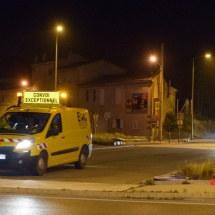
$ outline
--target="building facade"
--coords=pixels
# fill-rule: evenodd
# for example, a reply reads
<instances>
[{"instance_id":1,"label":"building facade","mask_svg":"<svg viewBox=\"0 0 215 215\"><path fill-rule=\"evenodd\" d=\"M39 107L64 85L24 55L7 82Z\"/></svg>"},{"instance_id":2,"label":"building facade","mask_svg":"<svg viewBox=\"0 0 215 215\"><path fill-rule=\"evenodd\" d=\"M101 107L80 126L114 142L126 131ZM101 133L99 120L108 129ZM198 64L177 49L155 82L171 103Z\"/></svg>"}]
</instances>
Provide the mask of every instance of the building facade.
<instances>
[{"instance_id":1,"label":"building facade","mask_svg":"<svg viewBox=\"0 0 215 215\"><path fill-rule=\"evenodd\" d=\"M79 85L79 105L83 107L88 108L92 116L94 128L94 132L108 132L112 133L119 132L128 135L145 136L158 137L158 128L160 115L159 98L159 77L160 73L158 73L153 76L142 78L143 74L136 74L120 76L118 75L107 76L87 82L83 83ZM164 83L163 108L163 122L167 112L175 113L175 107L176 89Z\"/></svg>"},{"instance_id":2,"label":"building facade","mask_svg":"<svg viewBox=\"0 0 215 215\"><path fill-rule=\"evenodd\" d=\"M73 55L58 60L57 84L58 90L63 91L67 93L67 105L75 107L83 107L89 110L91 117L92 125L94 132L119 132L127 135L146 136L150 136L154 137L158 136L158 127L160 115L159 99L160 73L158 72L147 74L146 72L136 73L128 73L123 69L118 66L104 60L90 62L78 55ZM32 65L32 79L31 90L54 91L54 61L38 63ZM163 121L167 112L171 112L175 113L176 89L172 87L164 81L163 96Z\"/></svg>"}]
</instances>

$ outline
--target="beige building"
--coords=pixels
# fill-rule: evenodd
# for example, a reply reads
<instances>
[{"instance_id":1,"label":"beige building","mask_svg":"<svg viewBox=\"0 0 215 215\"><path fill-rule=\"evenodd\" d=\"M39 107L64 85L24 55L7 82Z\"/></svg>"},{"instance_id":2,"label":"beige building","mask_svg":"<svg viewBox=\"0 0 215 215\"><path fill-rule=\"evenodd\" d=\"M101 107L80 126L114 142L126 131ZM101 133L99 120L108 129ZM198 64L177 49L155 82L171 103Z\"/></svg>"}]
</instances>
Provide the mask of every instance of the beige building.
<instances>
[{"instance_id":1,"label":"beige building","mask_svg":"<svg viewBox=\"0 0 215 215\"><path fill-rule=\"evenodd\" d=\"M118 132L130 135L156 136L158 132L159 106L159 72L153 75L142 72L141 74L132 73L127 74L125 70L109 62L102 60L90 62L78 55L74 54L63 59L59 59L58 64L59 65L57 82L58 90L66 92L68 96L66 105L86 108L90 111L94 132ZM32 90L54 90L54 61L39 63L32 65ZM163 121L167 112L175 112L176 89L170 86L169 87L165 81L163 93Z\"/></svg>"},{"instance_id":2,"label":"beige building","mask_svg":"<svg viewBox=\"0 0 215 215\"><path fill-rule=\"evenodd\" d=\"M89 62L85 59L77 54L73 54L65 58L57 60L59 65L57 73L57 86L58 90L66 92L68 96L67 99L67 105L72 106L79 106L79 90L78 85L83 82L89 81L105 75L116 74L125 74L126 72L125 70L119 67L104 60L101 60L93 62ZM55 74L54 65L54 61L49 62L45 62L34 64L32 66L32 81L31 90L43 90L45 91L54 90L54 80Z\"/></svg>"},{"instance_id":3,"label":"beige building","mask_svg":"<svg viewBox=\"0 0 215 215\"><path fill-rule=\"evenodd\" d=\"M75 107L83 107L88 109L90 113L94 132L117 132L129 135L139 135L156 137L158 133L159 116L160 112L159 105L159 89L160 83L159 72L153 74L145 72L137 73L128 73L122 68L104 60L90 62L78 55L74 54L58 60L57 86L59 90L67 93L67 105ZM54 66L54 61L37 63L32 65L32 71L31 90L50 91L54 90L54 79L55 75ZM163 121L167 112L171 112L175 113L176 89L164 82L163 99ZM9 106L17 103L17 99L14 91L0 91L0 105L2 110Z\"/></svg>"},{"instance_id":4,"label":"beige building","mask_svg":"<svg viewBox=\"0 0 215 215\"><path fill-rule=\"evenodd\" d=\"M111 75L106 76L90 81L79 84L79 105L88 109L92 115L94 127L94 131L99 132L117 132L129 135L158 136L159 112L159 73L152 76L144 76L144 74ZM164 88L163 116L165 116L167 112L175 112L175 107L176 89L168 86L165 81Z\"/></svg>"}]
</instances>

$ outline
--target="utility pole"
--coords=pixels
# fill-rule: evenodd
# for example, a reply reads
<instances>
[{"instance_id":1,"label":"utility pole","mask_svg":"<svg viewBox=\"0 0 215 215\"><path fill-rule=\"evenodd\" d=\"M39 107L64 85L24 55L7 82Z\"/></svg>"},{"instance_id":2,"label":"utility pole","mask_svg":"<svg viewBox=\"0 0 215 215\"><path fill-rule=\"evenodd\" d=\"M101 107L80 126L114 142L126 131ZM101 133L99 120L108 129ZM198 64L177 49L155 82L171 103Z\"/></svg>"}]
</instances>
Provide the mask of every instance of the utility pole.
<instances>
[{"instance_id":1,"label":"utility pole","mask_svg":"<svg viewBox=\"0 0 215 215\"><path fill-rule=\"evenodd\" d=\"M163 137L163 89L164 75L164 71L163 73L164 67L164 55L163 51L164 53L163 42L161 45L161 57L160 72L160 121L159 125L160 135L160 141L162 141Z\"/></svg>"}]
</instances>

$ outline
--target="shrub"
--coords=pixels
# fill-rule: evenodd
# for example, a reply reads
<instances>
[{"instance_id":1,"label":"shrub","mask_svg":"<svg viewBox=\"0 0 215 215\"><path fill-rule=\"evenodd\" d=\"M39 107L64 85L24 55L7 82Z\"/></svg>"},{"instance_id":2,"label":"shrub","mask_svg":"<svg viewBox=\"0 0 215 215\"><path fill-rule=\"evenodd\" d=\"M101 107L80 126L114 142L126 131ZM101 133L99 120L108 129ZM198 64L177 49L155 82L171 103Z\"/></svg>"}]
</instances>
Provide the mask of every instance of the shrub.
<instances>
[{"instance_id":1,"label":"shrub","mask_svg":"<svg viewBox=\"0 0 215 215\"><path fill-rule=\"evenodd\" d=\"M135 138L141 139L145 139L145 137L141 136L136 136L126 135L119 133L115 132L117 133L99 133L93 134L93 140L92 138L93 143L97 144L108 145L113 145L114 141L114 139L118 138L123 139L137 139Z\"/></svg>"},{"instance_id":2,"label":"shrub","mask_svg":"<svg viewBox=\"0 0 215 215\"><path fill-rule=\"evenodd\" d=\"M153 179L146 179L144 183L146 185L155 185L155 180Z\"/></svg>"},{"instance_id":3,"label":"shrub","mask_svg":"<svg viewBox=\"0 0 215 215\"><path fill-rule=\"evenodd\" d=\"M176 130L177 130L177 123L176 116L172 113L167 113L165 117L164 124L163 123L163 128L168 132L172 132Z\"/></svg>"},{"instance_id":4,"label":"shrub","mask_svg":"<svg viewBox=\"0 0 215 215\"><path fill-rule=\"evenodd\" d=\"M207 162L200 163L194 162L187 162L182 166L180 171L178 171L182 173L181 174L189 178L190 179L211 179L213 177L214 173L214 165L211 161L207 161Z\"/></svg>"},{"instance_id":5,"label":"shrub","mask_svg":"<svg viewBox=\"0 0 215 215\"><path fill-rule=\"evenodd\" d=\"M183 183L181 184L190 184L190 182L186 180L181 182Z\"/></svg>"}]
</instances>

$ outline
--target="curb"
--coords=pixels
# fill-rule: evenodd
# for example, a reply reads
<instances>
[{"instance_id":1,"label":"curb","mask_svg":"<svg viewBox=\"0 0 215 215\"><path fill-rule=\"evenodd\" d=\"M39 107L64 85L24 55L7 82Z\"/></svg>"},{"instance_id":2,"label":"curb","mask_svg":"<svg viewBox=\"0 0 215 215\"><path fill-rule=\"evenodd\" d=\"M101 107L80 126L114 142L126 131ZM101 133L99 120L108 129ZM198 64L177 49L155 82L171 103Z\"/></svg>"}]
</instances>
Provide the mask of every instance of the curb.
<instances>
[{"instance_id":1,"label":"curb","mask_svg":"<svg viewBox=\"0 0 215 215\"><path fill-rule=\"evenodd\" d=\"M12 194L12 193L25 195L58 195L68 197L75 197L79 198L83 197L96 198L104 198L106 199L111 198L142 199L171 200L192 200L196 199L207 200L215 200L215 193L186 193L164 192L148 192L131 190L125 191L109 191L87 190L81 190L59 189L40 189L32 188L10 187L0 187L0 192L3 193Z\"/></svg>"}]
</instances>

